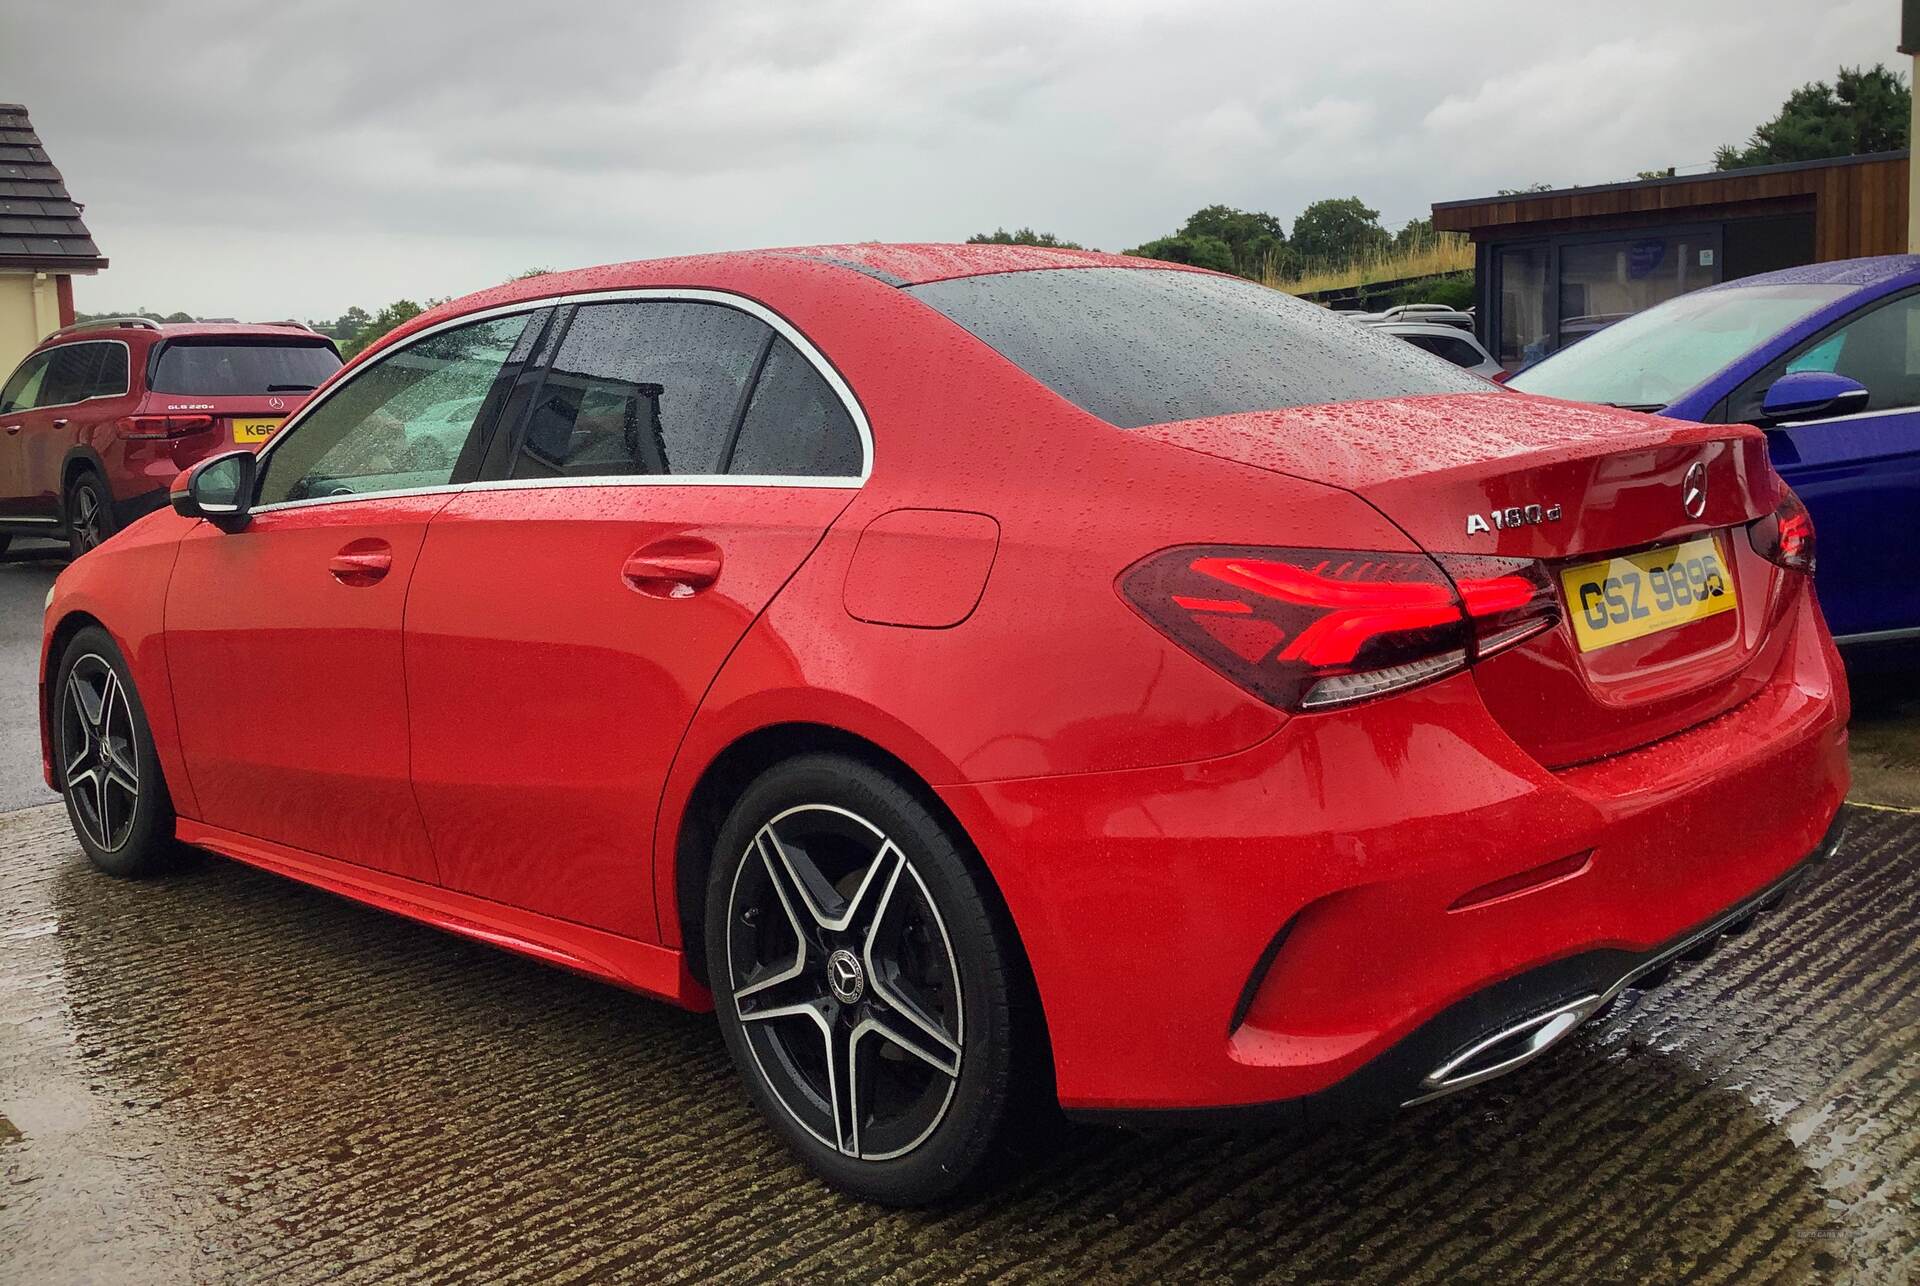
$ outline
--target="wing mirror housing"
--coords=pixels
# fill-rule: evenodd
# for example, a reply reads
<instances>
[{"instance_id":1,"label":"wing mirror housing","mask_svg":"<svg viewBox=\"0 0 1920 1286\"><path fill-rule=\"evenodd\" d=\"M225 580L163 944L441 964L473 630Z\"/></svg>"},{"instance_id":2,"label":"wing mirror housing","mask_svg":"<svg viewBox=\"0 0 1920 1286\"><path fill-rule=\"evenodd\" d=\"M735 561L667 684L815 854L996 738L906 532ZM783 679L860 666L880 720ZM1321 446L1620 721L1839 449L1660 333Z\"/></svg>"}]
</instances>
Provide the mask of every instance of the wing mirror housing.
<instances>
[{"instance_id":1,"label":"wing mirror housing","mask_svg":"<svg viewBox=\"0 0 1920 1286\"><path fill-rule=\"evenodd\" d=\"M255 487L257 460L252 450L240 449L205 458L177 476L170 489L169 498L175 512L186 517L203 519L228 532L239 531L247 525Z\"/></svg>"},{"instance_id":2,"label":"wing mirror housing","mask_svg":"<svg viewBox=\"0 0 1920 1286\"><path fill-rule=\"evenodd\" d=\"M1865 410L1870 400L1870 391L1854 379L1830 372L1805 371L1786 374L1769 386L1762 400L1760 423L1770 426L1790 421L1827 419Z\"/></svg>"}]
</instances>

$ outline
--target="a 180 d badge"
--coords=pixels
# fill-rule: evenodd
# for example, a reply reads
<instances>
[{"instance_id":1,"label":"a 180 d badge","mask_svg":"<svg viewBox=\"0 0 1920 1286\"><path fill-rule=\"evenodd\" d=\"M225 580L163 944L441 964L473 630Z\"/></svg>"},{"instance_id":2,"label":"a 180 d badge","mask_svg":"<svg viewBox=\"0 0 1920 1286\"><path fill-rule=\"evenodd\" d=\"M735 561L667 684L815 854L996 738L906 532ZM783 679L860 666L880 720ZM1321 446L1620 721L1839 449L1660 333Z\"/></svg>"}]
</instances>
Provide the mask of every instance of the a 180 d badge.
<instances>
[{"instance_id":1,"label":"a 180 d badge","mask_svg":"<svg viewBox=\"0 0 1920 1286\"><path fill-rule=\"evenodd\" d=\"M1466 531L1468 535L1561 521L1563 509L1558 504L1547 506L1535 504L1494 510L1485 515L1477 513L1469 514L1466 519Z\"/></svg>"}]
</instances>

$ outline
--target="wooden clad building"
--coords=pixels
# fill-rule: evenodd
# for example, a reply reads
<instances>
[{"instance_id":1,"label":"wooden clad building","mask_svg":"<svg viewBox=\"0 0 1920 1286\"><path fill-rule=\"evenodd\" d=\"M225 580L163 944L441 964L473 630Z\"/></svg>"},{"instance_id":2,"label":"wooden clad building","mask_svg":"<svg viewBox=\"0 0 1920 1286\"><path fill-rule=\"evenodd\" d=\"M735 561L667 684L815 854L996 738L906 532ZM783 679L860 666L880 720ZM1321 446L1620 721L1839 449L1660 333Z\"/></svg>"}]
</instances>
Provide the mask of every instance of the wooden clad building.
<instances>
[{"instance_id":1,"label":"wooden clad building","mask_svg":"<svg viewBox=\"0 0 1920 1286\"><path fill-rule=\"evenodd\" d=\"M1476 243L1477 323L1483 342L1511 369L1627 316L1687 290L1804 263L1906 252L1908 221L1908 152L1898 152L1441 203L1431 208L1435 229L1468 233Z\"/></svg>"}]
</instances>

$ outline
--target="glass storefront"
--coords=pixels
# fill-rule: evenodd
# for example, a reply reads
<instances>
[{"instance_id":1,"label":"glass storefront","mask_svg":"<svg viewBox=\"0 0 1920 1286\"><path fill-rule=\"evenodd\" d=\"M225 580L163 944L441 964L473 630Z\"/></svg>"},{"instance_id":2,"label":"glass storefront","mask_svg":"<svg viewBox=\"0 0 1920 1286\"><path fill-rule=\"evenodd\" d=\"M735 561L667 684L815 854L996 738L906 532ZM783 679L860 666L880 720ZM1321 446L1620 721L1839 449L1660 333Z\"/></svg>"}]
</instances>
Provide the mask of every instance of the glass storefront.
<instances>
[{"instance_id":1,"label":"glass storefront","mask_svg":"<svg viewBox=\"0 0 1920 1286\"><path fill-rule=\"evenodd\" d=\"M1611 238L1568 235L1547 240L1494 247L1490 262L1496 276L1494 304L1498 311L1496 357L1507 369L1518 369L1627 317L1677 296L1722 281L1721 224L1711 223L1684 229L1653 231Z\"/></svg>"}]
</instances>

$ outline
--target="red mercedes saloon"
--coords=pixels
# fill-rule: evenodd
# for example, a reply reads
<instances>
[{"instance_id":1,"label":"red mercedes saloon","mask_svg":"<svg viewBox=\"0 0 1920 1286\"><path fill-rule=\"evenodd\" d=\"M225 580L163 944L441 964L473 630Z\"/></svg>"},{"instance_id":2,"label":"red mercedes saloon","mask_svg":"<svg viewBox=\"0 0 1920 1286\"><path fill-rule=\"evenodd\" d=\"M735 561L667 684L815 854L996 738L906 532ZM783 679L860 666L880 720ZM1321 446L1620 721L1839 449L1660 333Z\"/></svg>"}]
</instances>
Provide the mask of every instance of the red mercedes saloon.
<instances>
[{"instance_id":1,"label":"red mercedes saloon","mask_svg":"<svg viewBox=\"0 0 1920 1286\"><path fill-rule=\"evenodd\" d=\"M1767 907L1832 843L1847 781L1844 680L1810 585L1815 534L1754 429L1664 420L1510 393L1415 348L1249 282L1154 261L1019 247L841 245L637 263L527 279L434 309L332 377L263 449L203 460L174 484L171 503L72 563L48 600L42 674L44 765L91 860L113 875L147 875L190 844L692 1008L712 1008L751 1099L812 1169L846 1191L893 1204L931 1201L982 1175L1035 1102L1106 1120L1314 1122L1416 1104L1511 1071Z\"/></svg>"}]
</instances>

